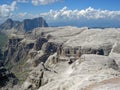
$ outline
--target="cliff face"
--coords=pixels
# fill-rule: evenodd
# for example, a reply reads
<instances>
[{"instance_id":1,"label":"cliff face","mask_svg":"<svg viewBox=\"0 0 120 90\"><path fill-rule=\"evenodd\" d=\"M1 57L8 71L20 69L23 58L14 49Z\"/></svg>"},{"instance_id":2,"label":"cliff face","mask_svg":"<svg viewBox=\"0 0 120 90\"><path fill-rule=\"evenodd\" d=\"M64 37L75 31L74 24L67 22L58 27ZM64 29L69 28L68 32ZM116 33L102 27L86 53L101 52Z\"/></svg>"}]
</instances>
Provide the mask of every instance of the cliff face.
<instances>
[{"instance_id":1,"label":"cliff face","mask_svg":"<svg viewBox=\"0 0 120 90\"><path fill-rule=\"evenodd\" d=\"M22 24L20 24L24 26L24 30L29 31L27 30L31 30L38 27L48 27L48 25L44 19L40 17L39 18L29 19L24 20Z\"/></svg>"},{"instance_id":2,"label":"cliff face","mask_svg":"<svg viewBox=\"0 0 120 90\"><path fill-rule=\"evenodd\" d=\"M3 60L3 54L1 48L0 51L0 61Z\"/></svg>"},{"instance_id":3,"label":"cliff face","mask_svg":"<svg viewBox=\"0 0 120 90\"><path fill-rule=\"evenodd\" d=\"M0 25L0 30L8 30L14 28L12 29L23 30L28 31L38 27L48 27L48 25L45 20L41 17L37 18L31 19L26 19L21 22L19 21L14 21L11 19L7 19L4 23Z\"/></svg>"},{"instance_id":4,"label":"cliff face","mask_svg":"<svg viewBox=\"0 0 120 90\"><path fill-rule=\"evenodd\" d=\"M8 43L5 53L4 51L5 63L4 61L5 66L11 70L16 76L19 80L22 85L19 86L20 90L49 90L51 87L51 90L60 90L58 89L65 90L87 90L86 88L92 86L90 85L94 85L94 89L97 82L99 84L106 80L109 81L112 77L114 81L115 78L119 78L120 74L120 47L119 49L120 41L120 29L108 28L110 29L90 29L86 28L66 27L58 27L56 28L38 28L34 30L30 33L20 34L21 33L10 34ZM120 82L117 83L118 87L119 86ZM107 83L111 85L112 82ZM109 86L103 86L107 88ZM115 88L114 85L113 88Z\"/></svg>"},{"instance_id":5,"label":"cliff face","mask_svg":"<svg viewBox=\"0 0 120 90\"><path fill-rule=\"evenodd\" d=\"M18 82L18 80L13 73L12 73L4 67L2 66L0 66L0 88L3 90L11 88L13 88L13 86L15 86Z\"/></svg>"}]
</instances>

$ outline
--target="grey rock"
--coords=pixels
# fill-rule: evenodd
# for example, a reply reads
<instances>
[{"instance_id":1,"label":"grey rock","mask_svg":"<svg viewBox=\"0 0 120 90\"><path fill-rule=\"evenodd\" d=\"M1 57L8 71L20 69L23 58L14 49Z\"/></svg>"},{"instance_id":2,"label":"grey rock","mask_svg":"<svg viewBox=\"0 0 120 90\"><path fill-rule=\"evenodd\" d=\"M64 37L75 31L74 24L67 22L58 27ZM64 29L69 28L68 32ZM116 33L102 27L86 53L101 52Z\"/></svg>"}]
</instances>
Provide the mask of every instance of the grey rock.
<instances>
[{"instance_id":1,"label":"grey rock","mask_svg":"<svg viewBox=\"0 0 120 90\"><path fill-rule=\"evenodd\" d=\"M18 80L15 76L15 75L5 68L4 67L0 67L0 88L4 89L2 88L8 88L8 90L11 86L12 87L18 83Z\"/></svg>"},{"instance_id":2,"label":"grey rock","mask_svg":"<svg viewBox=\"0 0 120 90\"><path fill-rule=\"evenodd\" d=\"M57 45L55 43L51 42L46 42L48 43L44 43L42 46L41 50L45 53L52 54L56 52L57 50Z\"/></svg>"},{"instance_id":3,"label":"grey rock","mask_svg":"<svg viewBox=\"0 0 120 90\"><path fill-rule=\"evenodd\" d=\"M86 28L66 27L56 27L52 28L51 27L47 28L37 28L28 34L25 33L25 35L24 39L23 39L18 42L8 43L11 45L8 45L6 53L9 53L5 56L10 56L7 61L14 61L15 63L12 62L12 66L14 66L14 70L18 73L19 72L24 74L19 76L21 77L28 76L22 81L26 81L23 84L23 89L20 90L34 90L38 89L41 90L57 90L61 89L62 90L81 90L87 86L88 86L93 83L98 83L104 80L110 79L111 78L115 78L120 76L119 68L119 62L120 58L119 51L119 46L118 42L120 41L120 29L109 28L105 29L90 29ZM72 63L68 62L72 59ZM15 62L14 60L19 60ZM15 35L18 36L18 34Z\"/></svg>"},{"instance_id":4,"label":"grey rock","mask_svg":"<svg viewBox=\"0 0 120 90\"><path fill-rule=\"evenodd\" d=\"M63 64L60 65L60 62L59 64L55 64L57 65L63 69L63 71L62 71L56 75L54 75L54 77L53 81L49 82L46 84L40 87L39 90L49 90L47 89L51 88L51 90L60 90L58 89L65 90L81 90L85 88L91 84L93 83L96 84L100 82L101 81L106 80L110 78L115 78L120 76L120 72L118 71L118 67L115 61L111 58L107 56L98 55L90 54L87 54L83 55L77 60L72 64L66 67L66 68L62 66ZM53 66L54 68L55 70L55 66ZM66 66L65 62L64 63ZM50 73L49 74L50 76Z\"/></svg>"},{"instance_id":5,"label":"grey rock","mask_svg":"<svg viewBox=\"0 0 120 90\"><path fill-rule=\"evenodd\" d=\"M43 77L44 73L46 70L43 63L41 63L31 72L30 72L29 76L25 82L24 83L22 87L23 89L28 90L32 90L30 89L34 90L37 90L38 88L46 83L46 82L45 78L43 81Z\"/></svg>"},{"instance_id":6,"label":"grey rock","mask_svg":"<svg viewBox=\"0 0 120 90\"><path fill-rule=\"evenodd\" d=\"M49 54L43 54L41 55L37 55L34 57L33 64L34 68L35 67L39 65L39 63L44 62L44 64L49 56Z\"/></svg>"},{"instance_id":7,"label":"grey rock","mask_svg":"<svg viewBox=\"0 0 120 90\"><path fill-rule=\"evenodd\" d=\"M115 43L114 48L113 46L112 52L120 54L120 43Z\"/></svg>"},{"instance_id":8,"label":"grey rock","mask_svg":"<svg viewBox=\"0 0 120 90\"><path fill-rule=\"evenodd\" d=\"M54 54L49 56L45 63L45 66L48 67L52 67L52 66L57 64L58 63L57 54L57 53Z\"/></svg>"},{"instance_id":9,"label":"grey rock","mask_svg":"<svg viewBox=\"0 0 120 90\"><path fill-rule=\"evenodd\" d=\"M0 47L0 61L3 60L3 53Z\"/></svg>"},{"instance_id":10,"label":"grey rock","mask_svg":"<svg viewBox=\"0 0 120 90\"><path fill-rule=\"evenodd\" d=\"M39 50L41 50L42 45L48 41L46 38L41 37L37 39L34 46L34 49L38 51Z\"/></svg>"}]
</instances>

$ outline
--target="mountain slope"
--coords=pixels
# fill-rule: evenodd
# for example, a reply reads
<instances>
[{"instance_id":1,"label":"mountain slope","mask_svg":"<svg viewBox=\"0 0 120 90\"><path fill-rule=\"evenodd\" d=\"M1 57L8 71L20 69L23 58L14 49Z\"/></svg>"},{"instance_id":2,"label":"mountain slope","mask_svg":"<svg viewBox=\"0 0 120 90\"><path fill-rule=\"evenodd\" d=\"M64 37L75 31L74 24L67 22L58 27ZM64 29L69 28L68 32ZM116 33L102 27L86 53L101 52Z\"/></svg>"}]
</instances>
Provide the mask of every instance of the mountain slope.
<instances>
[{"instance_id":1,"label":"mountain slope","mask_svg":"<svg viewBox=\"0 0 120 90\"><path fill-rule=\"evenodd\" d=\"M45 20L41 17L37 17L39 18L30 19L26 19L21 22L19 21L14 21L11 19L7 19L4 23L0 25L0 30L8 30L13 28L21 31L23 30L28 31L38 27L48 27L48 25Z\"/></svg>"}]
</instances>

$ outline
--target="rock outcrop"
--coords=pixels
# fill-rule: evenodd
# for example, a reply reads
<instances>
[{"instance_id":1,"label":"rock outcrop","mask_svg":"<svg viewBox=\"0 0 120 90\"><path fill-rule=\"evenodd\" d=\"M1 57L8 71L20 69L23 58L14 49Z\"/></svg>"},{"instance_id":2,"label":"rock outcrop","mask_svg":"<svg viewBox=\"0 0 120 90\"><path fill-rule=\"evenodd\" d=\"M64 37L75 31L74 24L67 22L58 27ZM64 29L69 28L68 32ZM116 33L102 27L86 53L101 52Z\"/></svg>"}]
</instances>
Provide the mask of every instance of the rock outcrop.
<instances>
[{"instance_id":1,"label":"rock outcrop","mask_svg":"<svg viewBox=\"0 0 120 90\"><path fill-rule=\"evenodd\" d=\"M18 80L13 73L12 73L4 67L2 66L0 66L0 89L4 90L6 89L13 88L16 84L17 86Z\"/></svg>"},{"instance_id":2,"label":"rock outcrop","mask_svg":"<svg viewBox=\"0 0 120 90\"><path fill-rule=\"evenodd\" d=\"M60 90L58 89L65 90L63 89L68 90L83 90L81 89L85 90L83 89L90 84L99 82L103 80L108 79L108 77L111 78L117 77L118 75L118 78L120 74L119 71L115 71L118 70L118 67L116 63L114 63L114 60L107 57L108 56L92 55L83 55L82 57L73 64L71 65L66 68L63 69L65 70L61 72L57 72L59 73L59 76L55 76L52 82L50 82L43 86L38 89L41 90L45 90L49 89L50 86L52 90Z\"/></svg>"},{"instance_id":3,"label":"rock outcrop","mask_svg":"<svg viewBox=\"0 0 120 90\"><path fill-rule=\"evenodd\" d=\"M45 38L39 37L36 41L35 46L34 44L34 49L38 51L39 50L41 50L43 44L47 42L48 40Z\"/></svg>"},{"instance_id":4,"label":"rock outcrop","mask_svg":"<svg viewBox=\"0 0 120 90\"><path fill-rule=\"evenodd\" d=\"M31 72L30 72L29 76L25 82L24 83L22 87L22 89L30 89L35 90L44 85L48 82L48 78L44 76L47 71L43 64L42 63L40 64ZM48 70L48 72L49 72L49 71Z\"/></svg>"},{"instance_id":5,"label":"rock outcrop","mask_svg":"<svg viewBox=\"0 0 120 90\"><path fill-rule=\"evenodd\" d=\"M30 19L26 19L21 22L19 21L14 21L11 19L7 19L4 23L0 25L0 30L7 30L12 29L20 30L24 31L22 30L29 31L30 31L34 29L34 28L41 27L48 27L48 25L45 20L41 17L37 17L39 18Z\"/></svg>"}]
</instances>

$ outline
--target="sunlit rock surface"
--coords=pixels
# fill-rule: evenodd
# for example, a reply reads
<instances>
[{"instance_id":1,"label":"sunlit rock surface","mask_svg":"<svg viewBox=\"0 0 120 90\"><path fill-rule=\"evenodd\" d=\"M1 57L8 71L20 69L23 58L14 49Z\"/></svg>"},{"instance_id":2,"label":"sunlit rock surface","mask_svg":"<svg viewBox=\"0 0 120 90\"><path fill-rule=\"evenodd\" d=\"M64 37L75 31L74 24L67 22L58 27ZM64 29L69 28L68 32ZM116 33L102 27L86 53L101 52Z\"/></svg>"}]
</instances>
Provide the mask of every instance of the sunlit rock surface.
<instances>
[{"instance_id":1,"label":"sunlit rock surface","mask_svg":"<svg viewBox=\"0 0 120 90\"><path fill-rule=\"evenodd\" d=\"M22 34L15 31L7 35L10 35L9 41L5 52L5 62L7 66L12 65L11 69L15 74L21 82L22 83L14 88L13 89L13 90L18 87L21 90L104 90L103 88L107 88L106 90L112 90L112 88L116 90L120 88L120 82L115 80L118 78L119 80L120 74L120 50L119 46L120 38L120 29L118 28L93 29L89 29L86 27L80 28L68 26L64 27L57 27L41 28L37 28L35 29L31 32ZM113 79L114 83L112 81ZM17 39L20 38L22 39Z\"/></svg>"}]
</instances>

